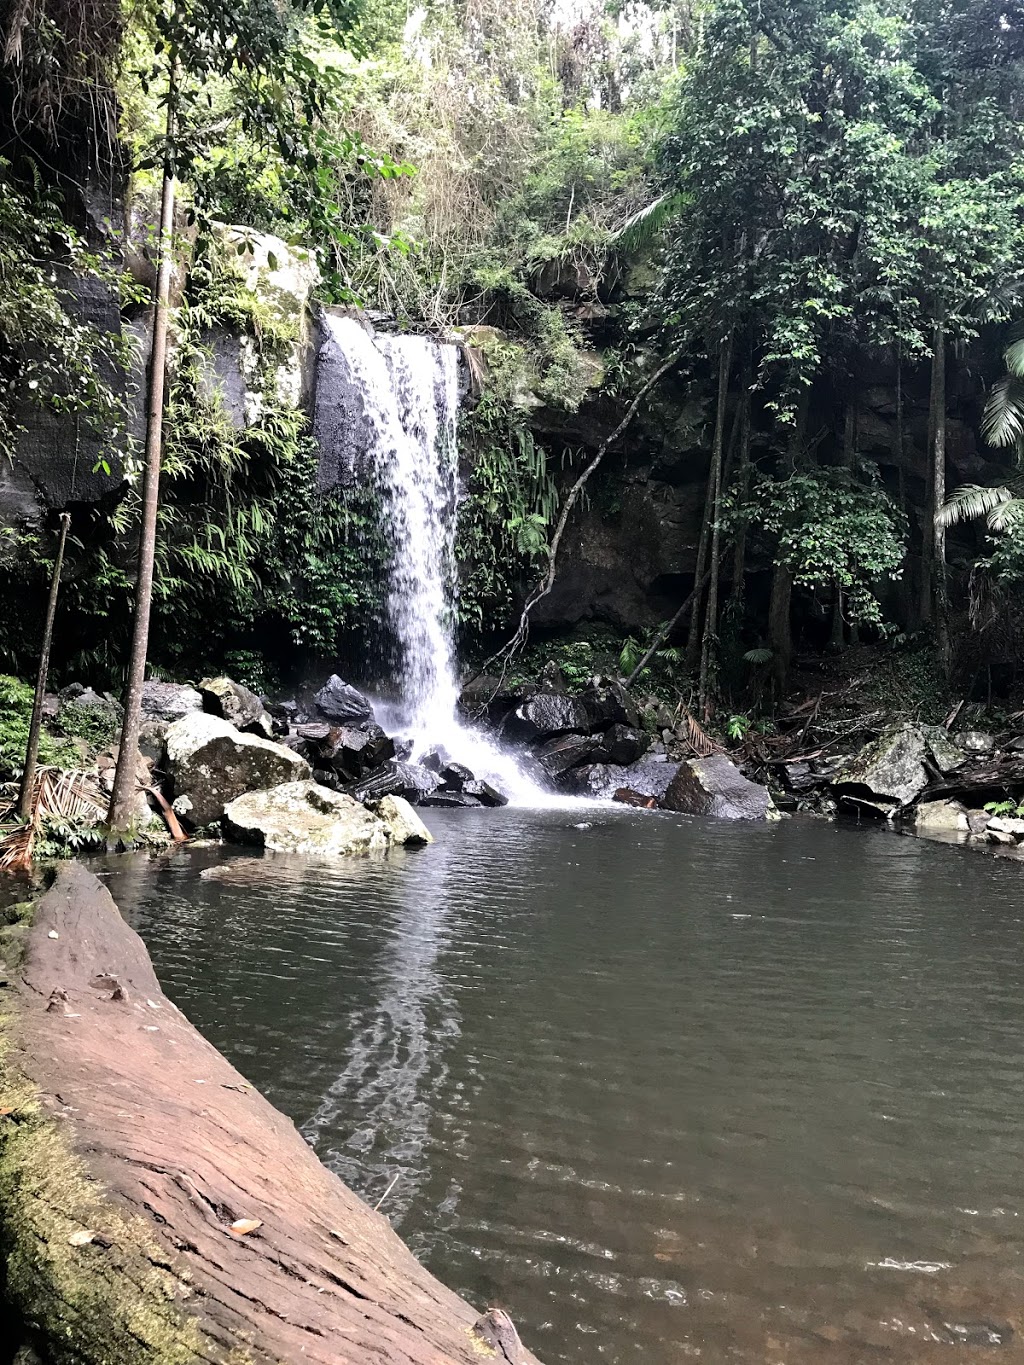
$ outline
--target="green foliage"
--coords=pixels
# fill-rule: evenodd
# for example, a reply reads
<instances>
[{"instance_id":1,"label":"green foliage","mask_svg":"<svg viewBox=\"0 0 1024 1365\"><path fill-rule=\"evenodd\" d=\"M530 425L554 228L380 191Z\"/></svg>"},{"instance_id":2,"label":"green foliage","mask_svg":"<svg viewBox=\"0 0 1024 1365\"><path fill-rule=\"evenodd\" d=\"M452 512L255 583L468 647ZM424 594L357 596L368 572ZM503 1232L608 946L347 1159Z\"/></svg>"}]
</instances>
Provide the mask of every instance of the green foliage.
<instances>
[{"instance_id":1,"label":"green foliage","mask_svg":"<svg viewBox=\"0 0 1024 1365\"><path fill-rule=\"evenodd\" d=\"M518 593L546 551L548 529L556 516L558 499L544 449L534 441L522 411L516 408L508 391L503 391L500 368L498 381L487 389L462 425L461 444L473 463L466 495L459 510L456 556L459 566L459 620L463 629L477 633L503 628L512 615Z\"/></svg>"},{"instance_id":2,"label":"green foliage","mask_svg":"<svg viewBox=\"0 0 1024 1365\"><path fill-rule=\"evenodd\" d=\"M881 579L898 577L905 554L906 520L882 489L875 475L866 469L860 475L843 467L798 471L781 480L759 475L753 482L749 504L734 511L773 539L773 556L792 570L795 582L814 589L837 585L844 594L845 609L852 620L878 625L882 622L880 605L873 589Z\"/></svg>"},{"instance_id":3,"label":"green foliage","mask_svg":"<svg viewBox=\"0 0 1024 1365\"><path fill-rule=\"evenodd\" d=\"M78 425L99 434L104 451L123 445L125 419L122 403L109 383L116 366L126 361L126 350L120 338L72 317L66 307L73 273L113 280L112 273L99 256L87 250L82 236L65 220L59 196L39 174L31 192L20 190L10 175L10 162L0 159L0 459L13 459L21 417L32 407L46 408L61 415L71 431Z\"/></svg>"},{"instance_id":4,"label":"green foliage","mask_svg":"<svg viewBox=\"0 0 1024 1365\"><path fill-rule=\"evenodd\" d=\"M33 690L29 685L10 675L0 675L0 780L7 781L21 777L27 744L33 701ZM78 757L73 747L53 737L44 729L40 736L39 760L41 764L57 766L70 764Z\"/></svg>"},{"instance_id":5,"label":"green foliage","mask_svg":"<svg viewBox=\"0 0 1024 1365\"><path fill-rule=\"evenodd\" d=\"M998 817L1024 818L1024 801L1019 802L1013 799L1006 799L999 801L992 801L985 803L983 809L992 815Z\"/></svg>"}]
</instances>

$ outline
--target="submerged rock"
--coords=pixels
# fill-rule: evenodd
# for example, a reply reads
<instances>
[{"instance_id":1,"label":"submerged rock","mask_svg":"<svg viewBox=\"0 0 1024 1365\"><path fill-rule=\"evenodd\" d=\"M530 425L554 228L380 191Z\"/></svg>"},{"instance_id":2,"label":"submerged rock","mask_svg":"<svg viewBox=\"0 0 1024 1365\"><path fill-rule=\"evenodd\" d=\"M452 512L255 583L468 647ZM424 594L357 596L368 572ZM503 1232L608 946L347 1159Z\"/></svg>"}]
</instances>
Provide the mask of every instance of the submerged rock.
<instances>
[{"instance_id":1,"label":"submerged rock","mask_svg":"<svg viewBox=\"0 0 1024 1365\"><path fill-rule=\"evenodd\" d=\"M175 809L195 827L203 827L221 819L226 805L244 793L267 789L310 777L310 765L291 749L258 736L240 732L227 720L201 711L185 717L169 726L166 738L166 757L175 797Z\"/></svg>"},{"instance_id":2,"label":"submerged rock","mask_svg":"<svg viewBox=\"0 0 1024 1365\"><path fill-rule=\"evenodd\" d=\"M356 723L374 720L373 704L359 691L334 674L316 694L314 700L316 707L326 719L337 724Z\"/></svg>"},{"instance_id":3,"label":"submerged rock","mask_svg":"<svg viewBox=\"0 0 1024 1365\"><path fill-rule=\"evenodd\" d=\"M407 801L398 796L388 795L381 800L377 807L377 813L387 826L392 843L397 845L420 844L424 845L434 842L434 837Z\"/></svg>"},{"instance_id":4,"label":"submerged rock","mask_svg":"<svg viewBox=\"0 0 1024 1365\"><path fill-rule=\"evenodd\" d=\"M391 838L388 824L350 796L332 791L309 780L284 783L269 790L247 792L229 803L224 809L223 826L228 837L272 851L325 856L337 856L385 851Z\"/></svg>"},{"instance_id":5,"label":"submerged rock","mask_svg":"<svg viewBox=\"0 0 1024 1365\"><path fill-rule=\"evenodd\" d=\"M714 754L708 757L689 760L681 763L666 791L663 802L667 809L689 814L736 820L764 820L778 817L768 790L744 777L732 762L723 755Z\"/></svg>"},{"instance_id":6,"label":"submerged rock","mask_svg":"<svg viewBox=\"0 0 1024 1365\"><path fill-rule=\"evenodd\" d=\"M243 685L225 676L203 679L199 686L204 709L211 714L226 719L240 731L261 735L269 740L274 734L273 718L259 697Z\"/></svg>"},{"instance_id":7,"label":"submerged rock","mask_svg":"<svg viewBox=\"0 0 1024 1365\"><path fill-rule=\"evenodd\" d=\"M914 827L918 832L930 834L951 833L969 833L969 823L967 811L960 802L942 799L923 803L914 809Z\"/></svg>"}]
</instances>

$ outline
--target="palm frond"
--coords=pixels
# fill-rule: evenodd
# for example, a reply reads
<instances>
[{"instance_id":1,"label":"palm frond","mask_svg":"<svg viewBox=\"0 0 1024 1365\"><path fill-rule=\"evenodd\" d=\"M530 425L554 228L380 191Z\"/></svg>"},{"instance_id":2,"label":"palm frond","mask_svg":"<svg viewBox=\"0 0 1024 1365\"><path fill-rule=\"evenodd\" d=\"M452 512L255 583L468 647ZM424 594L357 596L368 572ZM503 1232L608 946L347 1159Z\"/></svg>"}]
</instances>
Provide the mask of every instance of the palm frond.
<instances>
[{"instance_id":1,"label":"palm frond","mask_svg":"<svg viewBox=\"0 0 1024 1365\"><path fill-rule=\"evenodd\" d=\"M745 652L743 656L744 661L756 665L763 665L771 662L774 656L774 652L771 648L765 647L757 647Z\"/></svg>"},{"instance_id":2,"label":"palm frond","mask_svg":"<svg viewBox=\"0 0 1024 1365\"><path fill-rule=\"evenodd\" d=\"M987 522L988 527L991 531L1003 534L1014 533L1020 534L1024 529L1024 499L1012 496L991 510L988 515Z\"/></svg>"},{"instance_id":3,"label":"palm frond","mask_svg":"<svg viewBox=\"0 0 1024 1365\"><path fill-rule=\"evenodd\" d=\"M696 720L685 706L681 706L681 710L686 729L687 741L694 754L698 757L706 757L713 753L715 747L713 742L706 732Z\"/></svg>"},{"instance_id":4,"label":"palm frond","mask_svg":"<svg viewBox=\"0 0 1024 1365\"><path fill-rule=\"evenodd\" d=\"M684 204L684 196L665 192L632 215L612 237L612 244L624 251L637 251L655 239L671 220L679 214Z\"/></svg>"},{"instance_id":5,"label":"palm frond","mask_svg":"<svg viewBox=\"0 0 1024 1365\"><path fill-rule=\"evenodd\" d=\"M1005 486L989 487L967 484L954 490L937 514L937 521L942 526L947 527L967 521L988 517L990 527L994 513L1003 505L1014 499L1011 490Z\"/></svg>"},{"instance_id":6,"label":"palm frond","mask_svg":"<svg viewBox=\"0 0 1024 1365\"><path fill-rule=\"evenodd\" d=\"M1018 377L1024 377L1024 336L1010 342L1004 352L1004 359L1007 369L1011 375Z\"/></svg>"},{"instance_id":7,"label":"palm frond","mask_svg":"<svg viewBox=\"0 0 1024 1365\"><path fill-rule=\"evenodd\" d=\"M988 444L997 447L1013 446L1024 440L1024 380L1011 372L994 384L989 394L982 419L982 432Z\"/></svg>"}]
</instances>

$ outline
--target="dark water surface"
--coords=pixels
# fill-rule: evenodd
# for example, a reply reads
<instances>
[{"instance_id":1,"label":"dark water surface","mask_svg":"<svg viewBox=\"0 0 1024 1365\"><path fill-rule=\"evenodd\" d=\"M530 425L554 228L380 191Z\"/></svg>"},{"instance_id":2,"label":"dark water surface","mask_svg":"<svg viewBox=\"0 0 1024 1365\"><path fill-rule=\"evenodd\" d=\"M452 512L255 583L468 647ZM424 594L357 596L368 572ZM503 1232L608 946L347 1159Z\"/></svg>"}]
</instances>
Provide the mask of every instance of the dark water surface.
<instances>
[{"instance_id":1,"label":"dark water surface","mask_svg":"<svg viewBox=\"0 0 1024 1365\"><path fill-rule=\"evenodd\" d=\"M437 845L385 859L326 863L198 850L109 862L111 891L147 940L165 988L214 1044L299 1125L326 1162L372 1202L401 1174L383 1209L429 1267L479 1306L504 1305L545 1362L741 1362L1024 1360L1024 868L969 851L809 821L755 827L600 809L591 812L428 812Z\"/></svg>"}]
</instances>

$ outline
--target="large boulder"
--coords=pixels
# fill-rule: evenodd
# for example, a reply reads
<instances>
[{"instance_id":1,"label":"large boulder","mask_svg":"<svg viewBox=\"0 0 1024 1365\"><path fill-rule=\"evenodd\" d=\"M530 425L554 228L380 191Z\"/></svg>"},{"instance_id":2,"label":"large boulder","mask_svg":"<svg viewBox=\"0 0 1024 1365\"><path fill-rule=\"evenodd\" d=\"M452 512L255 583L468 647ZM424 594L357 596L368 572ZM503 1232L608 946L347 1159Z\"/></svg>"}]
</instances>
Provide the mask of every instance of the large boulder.
<instances>
[{"instance_id":1,"label":"large boulder","mask_svg":"<svg viewBox=\"0 0 1024 1365\"><path fill-rule=\"evenodd\" d=\"M316 694L314 700L317 710L330 722L341 725L356 724L373 720L374 715L372 703L355 688L344 681L335 673Z\"/></svg>"},{"instance_id":2,"label":"large boulder","mask_svg":"<svg viewBox=\"0 0 1024 1365\"><path fill-rule=\"evenodd\" d=\"M389 795L382 798L377 807L377 813L387 826L391 842L396 845L424 845L434 842L433 836L408 802L399 796Z\"/></svg>"},{"instance_id":3,"label":"large boulder","mask_svg":"<svg viewBox=\"0 0 1024 1365\"><path fill-rule=\"evenodd\" d=\"M602 737L569 733L547 740L536 753L537 760L550 778L558 778L572 769L588 764L606 762L609 756L603 745Z\"/></svg>"},{"instance_id":4,"label":"large boulder","mask_svg":"<svg viewBox=\"0 0 1024 1365\"><path fill-rule=\"evenodd\" d=\"M627 766L604 763L589 765L572 770L560 785L576 794L599 798L611 798L616 791L625 788L647 798L654 798L660 803L677 771L680 764L668 760L664 755L647 755L637 763Z\"/></svg>"},{"instance_id":5,"label":"large boulder","mask_svg":"<svg viewBox=\"0 0 1024 1365\"><path fill-rule=\"evenodd\" d=\"M228 721L204 712L190 714L169 726L166 737L167 764L173 786L176 810L195 827L203 827L221 819L226 805L244 793L267 789L308 778L311 770L304 758L284 746L255 735L241 733Z\"/></svg>"},{"instance_id":6,"label":"large boulder","mask_svg":"<svg viewBox=\"0 0 1024 1365\"><path fill-rule=\"evenodd\" d=\"M586 728L592 731L603 730L614 724L621 724L637 730L641 724L639 710L634 698L618 680L605 680L596 683L580 695L577 699L584 709L587 720Z\"/></svg>"},{"instance_id":7,"label":"large boulder","mask_svg":"<svg viewBox=\"0 0 1024 1365\"><path fill-rule=\"evenodd\" d=\"M639 760L647 751L652 738L643 730L616 722L605 732L603 742L613 765L628 766Z\"/></svg>"},{"instance_id":8,"label":"large boulder","mask_svg":"<svg viewBox=\"0 0 1024 1365\"><path fill-rule=\"evenodd\" d=\"M223 676L203 680L199 685L205 711L228 721L240 731L261 735L269 740L274 734L273 718L259 697L243 685Z\"/></svg>"},{"instance_id":9,"label":"large boulder","mask_svg":"<svg viewBox=\"0 0 1024 1365\"><path fill-rule=\"evenodd\" d=\"M223 827L227 835L243 843L256 845L268 851L333 856L386 851L392 837L387 823L351 797L328 789L308 780L284 783L267 790L247 792L226 805L223 816Z\"/></svg>"},{"instance_id":10,"label":"large boulder","mask_svg":"<svg viewBox=\"0 0 1024 1365\"><path fill-rule=\"evenodd\" d=\"M548 693L540 693L518 705L505 721L501 731L508 740L532 742L571 732L584 732L590 728L587 710L577 697Z\"/></svg>"},{"instance_id":11,"label":"large boulder","mask_svg":"<svg viewBox=\"0 0 1024 1365\"><path fill-rule=\"evenodd\" d=\"M668 809L688 814L736 820L762 820L775 818L777 814L768 790L744 777L730 760L722 754L682 762L665 792L663 803Z\"/></svg>"},{"instance_id":12,"label":"large boulder","mask_svg":"<svg viewBox=\"0 0 1024 1365\"><path fill-rule=\"evenodd\" d=\"M188 685L151 680L144 683L142 689L141 710L144 721L170 724L192 713L203 711L203 697L197 689Z\"/></svg>"},{"instance_id":13,"label":"large boulder","mask_svg":"<svg viewBox=\"0 0 1024 1365\"><path fill-rule=\"evenodd\" d=\"M970 828L967 811L960 801L941 799L917 805L913 813L915 830L920 834L937 835L968 833Z\"/></svg>"},{"instance_id":14,"label":"large boulder","mask_svg":"<svg viewBox=\"0 0 1024 1365\"><path fill-rule=\"evenodd\" d=\"M832 781L838 795L850 803L870 806L889 816L914 802L925 790L936 775L949 773L965 762L965 755L949 739L945 731L939 727L905 723L892 729L864 748Z\"/></svg>"}]
</instances>

